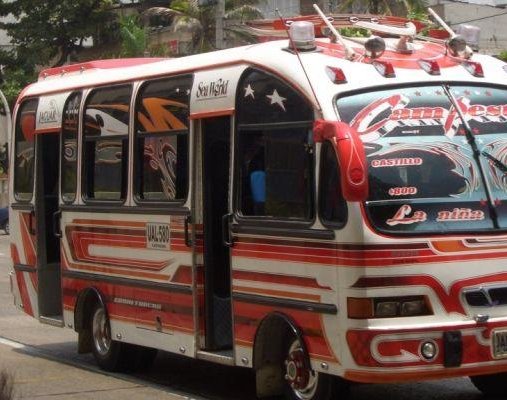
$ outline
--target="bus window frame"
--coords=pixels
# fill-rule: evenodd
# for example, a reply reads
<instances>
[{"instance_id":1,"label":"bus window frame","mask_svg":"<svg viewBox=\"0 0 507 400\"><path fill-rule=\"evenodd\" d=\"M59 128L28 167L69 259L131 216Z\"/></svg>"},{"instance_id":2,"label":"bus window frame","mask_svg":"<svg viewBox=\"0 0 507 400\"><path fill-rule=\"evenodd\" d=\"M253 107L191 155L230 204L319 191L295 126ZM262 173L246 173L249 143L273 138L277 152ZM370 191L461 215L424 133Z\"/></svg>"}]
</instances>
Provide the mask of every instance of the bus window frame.
<instances>
[{"instance_id":1,"label":"bus window frame","mask_svg":"<svg viewBox=\"0 0 507 400\"><path fill-rule=\"evenodd\" d=\"M16 172L16 151L18 143L17 136L18 132L21 128L21 123L20 118L23 105L24 105L32 101L36 101L34 122L35 124L38 106L40 101L39 96L24 98L17 107L14 127L12 157L13 161L13 171L11 172L13 175L13 196L17 203L24 204L29 204L33 201L35 193L35 161L36 153L35 144L36 136L35 134L36 126L34 126L33 141L32 147L33 151L33 158L31 170L32 181L32 185L30 194L30 198L24 199L20 199L17 189L18 175Z\"/></svg>"},{"instance_id":2,"label":"bus window frame","mask_svg":"<svg viewBox=\"0 0 507 400\"><path fill-rule=\"evenodd\" d=\"M80 152L81 160L80 164L81 170L79 186L81 191L81 198L84 204L123 206L127 203L129 196L129 164L130 162L129 151L131 136L131 113L132 99L135 93L135 81L129 81L123 83L91 87L82 99L83 102L80 114L81 119L80 124L82 134L79 143L81 146ZM86 159L85 155L87 142L104 140L108 140L100 136L87 138L85 127L86 121L86 112L91 96L99 91L123 87L130 88L130 97L128 103L129 108L128 115L129 121L127 125L127 131L126 135L114 135L106 137L113 140L124 138L127 140L126 149L126 160L122 160L122 178L125 183L125 188L121 188L124 192L124 198L118 200L112 199L98 199L87 197L88 179L87 166L85 165Z\"/></svg>"},{"instance_id":3,"label":"bus window frame","mask_svg":"<svg viewBox=\"0 0 507 400\"><path fill-rule=\"evenodd\" d=\"M75 203L78 197L78 190L80 186L79 171L79 166L80 162L79 158L80 150L79 143L80 145L80 130L83 113L83 102L85 98L85 94L83 90L75 90L70 93L65 102L62 111L62 122L60 138L60 190L59 192L62 203L68 205ZM63 115L70 98L78 94L81 96L79 104L76 137L76 159L75 163L76 175L75 188L74 195L72 200L66 200L63 191L63 166L65 149L64 146L64 126Z\"/></svg>"},{"instance_id":4,"label":"bus window frame","mask_svg":"<svg viewBox=\"0 0 507 400\"><path fill-rule=\"evenodd\" d=\"M311 191L309 209L311 214L309 218L301 219L296 219L268 216L243 215L242 210L242 200L241 196L242 182L241 169L242 171L242 158L240 161L240 130L278 129L301 128L307 128L309 133L313 133L313 126L316 116L316 112L310 100L300 89L296 87L289 81L280 76L256 66L250 66L243 71L239 79L235 95L235 102L236 116L234 119L234 129L233 133L234 141L234 151L233 200L232 211L238 224L245 226L287 229L299 229L310 228L314 225L318 218L317 191L317 172L316 141L312 143L313 147L312 160L309 166L310 172L310 183L309 188ZM242 94L241 95L242 84L247 76L254 72L261 73L280 82L289 88L301 98L307 105L313 117L311 120L284 122L280 123L266 122L268 123L243 124L238 118L238 107Z\"/></svg>"},{"instance_id":5,"label":"bus window frame","mask_svg":"<svg viewBox=\"0 0 507 400\"><path fill-rule=\"evenodd\" d=\"M189 89L192 90L195 75L193 72L183 74L171 75L144 80L140 83L135 91L134 107L133 114L134 118L133 125L133 142L132 169L133 173L132 188L133 199L135 204L141 206L159 208L171 208L180 207L186 204L190 195L191 181L191 173L190 169L191 163L191 149L192 143L191 139L192 133L190 122L191 92L188 96L188 118L187 122L188 126L187 130L167 131L163 131L155 133L151 132L140 132L137 115L144 88L148 85L157 82L189 78L190 82ZM142 157L138 152L138 137L153 137L157 135L165 137L182 135L184 132L187 136L186 163L186 186L185 195L182 199L168 200L148 200L140 198L140 177L138 173L139 163Z\"/></svg>"}]
</instances>

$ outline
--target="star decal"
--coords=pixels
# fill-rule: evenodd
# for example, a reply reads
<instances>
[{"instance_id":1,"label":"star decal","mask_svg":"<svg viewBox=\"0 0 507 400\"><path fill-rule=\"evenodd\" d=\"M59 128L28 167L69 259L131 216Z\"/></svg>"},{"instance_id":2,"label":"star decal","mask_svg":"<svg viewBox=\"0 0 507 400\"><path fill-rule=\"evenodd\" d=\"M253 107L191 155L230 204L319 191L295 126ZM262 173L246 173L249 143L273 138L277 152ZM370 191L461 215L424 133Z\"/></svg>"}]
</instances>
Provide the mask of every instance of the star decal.
<instances>
[{"instance_id":1,"label":"star decal","mask_svg":"<svg viewBox=\"0 0 507 400\"><path fill-rule=\"evenodd\" d=\"M279 105L282 109L284 111L286 111L285 107L283 103L286 99L286 98L280 96L275 88L272 95L266 95L271 101L271 105L275 104Z\"/></svg>"},{"instance_id":2,"label":"star decal","mask_svg":"<svg viewBox=\"0 0 507 400\"><path fill-rule=\"evenodd\" d=\"M251 96L255 100L254 91L250 84L248 84L248 86L243 89L245 89L245 93L244 97L247 98L245 97Z\"/></svg>"}]
</instances>

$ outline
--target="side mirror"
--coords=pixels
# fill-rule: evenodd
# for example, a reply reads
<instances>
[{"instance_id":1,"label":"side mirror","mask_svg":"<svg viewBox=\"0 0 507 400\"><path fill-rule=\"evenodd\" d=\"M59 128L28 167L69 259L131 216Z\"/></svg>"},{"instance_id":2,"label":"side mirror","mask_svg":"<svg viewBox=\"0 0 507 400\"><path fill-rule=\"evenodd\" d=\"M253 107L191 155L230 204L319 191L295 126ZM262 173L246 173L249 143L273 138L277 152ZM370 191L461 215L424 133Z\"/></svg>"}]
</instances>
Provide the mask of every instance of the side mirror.
<instances>
[{"instance_id":1,"label":"side mirror","mask_svg":"<svg viewBox=\"0 0 507 400\"><path fill-rule=\"evenodd\" d=\"M368 174L366 157L363 144L357 132L347 124L343 122L336 121L316 120L313 128L315 142L322 142L327 139L333 143L340 166L340 172L342 191L344 198L349 201L363 201L367 199L368 195Z\"/></svg>"}]
</instances>

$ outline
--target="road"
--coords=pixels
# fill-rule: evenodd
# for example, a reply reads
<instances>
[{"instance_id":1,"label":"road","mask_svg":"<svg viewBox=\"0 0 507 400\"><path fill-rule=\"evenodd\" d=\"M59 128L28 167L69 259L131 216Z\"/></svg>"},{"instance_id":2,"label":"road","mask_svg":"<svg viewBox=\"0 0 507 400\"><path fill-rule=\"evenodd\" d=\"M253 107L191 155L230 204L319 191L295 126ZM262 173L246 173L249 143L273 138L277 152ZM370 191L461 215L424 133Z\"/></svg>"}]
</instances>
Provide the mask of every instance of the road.
<instances>
[{"instance_id":1,"label":"road","mask_svg":"<svg viewBox=\"0 0 507 400\"><path fill-rule=\"evenodd\" d=\"M129 375L105 373L97 368L91 355L78 355L76 351L76 335L72 330L52 327L42 324L13 307L8 275L11 268L8 250L9 239L7 235L0 234L0 367L13 374L16 399L92 399L96 400L119 399L175 399L246 400L255 399L254 376L250 370L217 365L160 352L151 370L143 373ZM429 399L452 400L477 400L483 398L467 378L431 382L391 385L357 385L352 388L351 400L425 400Z\"/></svg>"}]
</instances>

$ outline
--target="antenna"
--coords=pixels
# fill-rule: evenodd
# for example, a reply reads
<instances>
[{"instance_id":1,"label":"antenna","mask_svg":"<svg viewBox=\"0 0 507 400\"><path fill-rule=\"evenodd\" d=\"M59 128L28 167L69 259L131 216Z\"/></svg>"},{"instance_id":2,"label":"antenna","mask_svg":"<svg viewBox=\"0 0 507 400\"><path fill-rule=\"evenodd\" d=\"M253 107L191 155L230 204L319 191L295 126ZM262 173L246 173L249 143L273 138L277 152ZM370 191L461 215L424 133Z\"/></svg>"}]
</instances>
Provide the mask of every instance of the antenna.
<instances>
[{"instance_id":1,"label":"antenna","mask_svg":"<svg viewBox=\"0 0 507 400\"><path fill-rule=\"evenodd\" d=\"M295 45L293 40L288 29L287 25L278 8L276 8L275 11L279 17L286 31L287 35L288 36L290 45L296 55L308 82L316 103L318 109L322 114L322 107L321 107L315 91L300 57L300 55L296 45Z\"/></svg>"},{"instance_id":2,"label":"antenna","mask_svg":"<svg viewBox=\"0 0 507 400\"><path fill-rule=\"evenodd\" d=\"M352 47L348 45L340 34L331 23L325 15L318 6L317 4L313 4L313 7L319 15L331 32L336 38L337 41L344 47L345 53L345 58L350 61L354 60L357 56Z\"/></svg>"},{"instance_id":3,"label":"antenna","mask_svg":"<svg viewBox=\"0 0 507 400\"><path fill-rule=\"evenodd\" d=\"M452 56L458 57L462 57L468 59L470 59L473 54L473 52L466 42L464 38L456 34L438 15L435 11L428 7L428 10L432 16L438 23L442 28L448 32L450 36L450 40L446 41L446 47L448 51L449 49Z\"/></svg>"},{"instance_id":4,"label":"antenna","mask_svg":"<svg viewBox=\"0 0 507 400\"><path fill-rule=\"evenodd\" d=\"M458 35L440 18L440 17L436 12L429 7L428 10L432 16L438 23L443 28L448 32L452 39Z\"/></svg>"}]
</instances>

